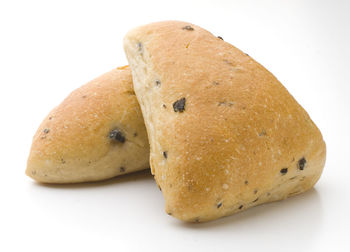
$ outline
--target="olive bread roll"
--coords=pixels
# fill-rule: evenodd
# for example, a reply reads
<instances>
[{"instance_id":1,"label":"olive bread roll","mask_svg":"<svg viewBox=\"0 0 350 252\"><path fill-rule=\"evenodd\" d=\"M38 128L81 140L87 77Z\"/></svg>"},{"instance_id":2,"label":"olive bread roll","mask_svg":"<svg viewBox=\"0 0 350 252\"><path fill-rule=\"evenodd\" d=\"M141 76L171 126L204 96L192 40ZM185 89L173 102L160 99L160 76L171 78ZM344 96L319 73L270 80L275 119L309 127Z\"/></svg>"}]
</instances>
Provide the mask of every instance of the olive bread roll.
<instances>
[{"instance_id":1,"label":"olive bread roll","mask_svg":"<svg viewBox=\"0 0 350 252\"><path fill-rule=\"evenodd\" d=\"M74 91L57 107L53 109L41 124L34 137L27 164L26 174L37 181L47 183L66 183L96 181L105 179L139 170L149 168L149 145L143 119L133 88L130 68L126 66L110 71Z\"/></svg>"},{"instance_id":2,"label":"olive bread roll","mask_svg":"<svg viewBox=\"0 0 350 252\"><path fill-rule=\"evenodd\" d=\"M168 21L149 24L130 31L124 38L124 46L133 76L134 89L143 114L151 147L150 156L151 170L164 195L167 213L181 220L192 222L206 221L229 215L263 203L280 200L308 191L318 181L325 163L326 148L321 133L305 111L290 94L287 90L271 73L249 56L222 39L195 25L177 21Z\"/></svg>"}]
</instances>

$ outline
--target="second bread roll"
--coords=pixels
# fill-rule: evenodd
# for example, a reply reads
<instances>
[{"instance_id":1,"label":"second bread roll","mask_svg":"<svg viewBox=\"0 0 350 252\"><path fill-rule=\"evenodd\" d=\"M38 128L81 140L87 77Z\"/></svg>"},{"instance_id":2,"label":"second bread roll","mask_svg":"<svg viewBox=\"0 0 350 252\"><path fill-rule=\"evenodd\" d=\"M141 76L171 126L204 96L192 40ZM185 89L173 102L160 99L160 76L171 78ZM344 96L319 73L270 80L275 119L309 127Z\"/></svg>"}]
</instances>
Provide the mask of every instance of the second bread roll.
<instances>
[{"instance_id":1,"label":"second bread roll","mask_svg":"<svg viewBox=\"0 0 350 252\"><path fill-rule=\"evenodd\" d=\"M41 124L34 137L27 165L26 174L37 181L47 183L66 183L96 181L105 179L139 170L149 168L149 145L141 111L133 90L131 72L129 66L118 68L106 73L74 91L57 107L53 109Z\"/></svg>"}]
</instances>

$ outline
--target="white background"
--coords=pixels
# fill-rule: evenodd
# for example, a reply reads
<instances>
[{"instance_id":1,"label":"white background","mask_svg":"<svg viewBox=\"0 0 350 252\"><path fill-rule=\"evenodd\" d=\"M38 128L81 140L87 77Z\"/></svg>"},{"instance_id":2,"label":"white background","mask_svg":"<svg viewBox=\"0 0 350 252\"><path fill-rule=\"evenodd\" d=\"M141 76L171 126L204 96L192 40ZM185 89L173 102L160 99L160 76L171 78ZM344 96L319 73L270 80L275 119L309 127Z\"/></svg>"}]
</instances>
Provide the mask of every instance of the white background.
<instances>
[{"instance_id":1,"label":"white background","mask_svg":"<svg viewBox=\"0 0 350 252\"><path fill-rule=\"evenodd\" d=\"M350 144L350 1L223 1L131 1L6 1L0 0L0 153L1 157L0 208L0 251L254 251L350 251L349 239L350 231L350 169L349 164ZM145 172L96 183L60 186L44 186L36 183L24 175L28 155L33 134L44 116L73 90L91 79L118 66L127 64L122 47L122 39L125 33L133 27L151 22L170 19L188 21L203 27L246 52L275 74L307 111L321 130L327 144L327 161L324 173L314 189L302 195L280 202L263 205L229 217L203 224L186 224L165 214L163 198L149 173Z\"/></svg>"}]
</instances>

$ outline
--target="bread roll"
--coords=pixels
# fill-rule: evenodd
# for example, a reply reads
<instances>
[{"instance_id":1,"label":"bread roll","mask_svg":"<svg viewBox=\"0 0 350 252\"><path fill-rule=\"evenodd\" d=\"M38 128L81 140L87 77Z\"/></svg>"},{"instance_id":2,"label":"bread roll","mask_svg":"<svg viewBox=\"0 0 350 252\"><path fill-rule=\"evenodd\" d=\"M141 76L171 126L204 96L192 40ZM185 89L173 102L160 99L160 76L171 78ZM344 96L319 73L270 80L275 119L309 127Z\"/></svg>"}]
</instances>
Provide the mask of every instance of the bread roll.
<instances>
[{"instance_id":1,"label":"bread roll","mask_svg":"<svg viewBox=\"0 0 350 252\"><path fill-rule=\"evenodd\" d=\"M110 71L74 91L57 107L53 109L41 124L34 137L27 165L26 174L37 181L47 183L66 183L95 181L105 179L139 170L149 168L149 146L142 116L132 85L132 80L130 68L126 66Z\"/></svg>"},{"instance_id":2,"label":"bread roll","mask_svg":"<svg viewBox=\"0 0 350 252\"><path fill-rule=\"evenodd\" d=\"M181 220L192 222L208 221L235 213L263 203L280 200L307 191L316 183L320 176L325 163L326 148L321 133L305 111L273 75L249 56L233 46L196 25L183 22L171 21L150 24L130 31L124 39L124 47L132 70L134 87L144 118L151 147L150 159L151 169L164 195L167 213Z\"/></svg>"}]
</instances>

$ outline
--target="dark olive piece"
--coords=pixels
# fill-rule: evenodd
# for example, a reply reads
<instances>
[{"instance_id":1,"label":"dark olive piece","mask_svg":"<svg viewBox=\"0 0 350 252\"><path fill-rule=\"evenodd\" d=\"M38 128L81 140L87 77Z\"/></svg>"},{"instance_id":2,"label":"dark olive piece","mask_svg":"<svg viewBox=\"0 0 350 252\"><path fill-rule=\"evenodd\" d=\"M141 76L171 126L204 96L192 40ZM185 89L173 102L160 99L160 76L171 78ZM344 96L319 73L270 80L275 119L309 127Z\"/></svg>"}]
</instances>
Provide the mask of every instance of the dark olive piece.
<instances>
[{"instance_id":1,"label":"dark olive piece","mask_svg":"<svg viewBox=\"0 0 350 252\"><path fill-rule=\"evenodd\" d=\"M181 28L184 30L192 31L195 29L189 25L188 25Z\"/></svg>"},{"instance_id":2,"label":"dark olive piece","mask_svg":"<svg viewBox=\"0 0 350 252\"><path fill-rule=\"evenodd\" d=\"M109 138L119 142L124 143L125 141L125 137L119 129L116 129L112 130L109 134Z\"/></svg>"},{"instance_id":3,"label":"dark olive piece","mask_svg":"<svg viewBox=\"0 0 350 252\"><path fill-rule=\"evenodd\" d=\"M222 202L221 202L217 204L217 208L220 208L222 206Z\"/></svg>"},{"instance_id":4,"label":"dark olive piece","mask_svg":"<svg viewBox=\"0 0 350 252\"><path fill-rule=\"evenodd\" d=\"M186 98L182 98L173 103L173 108L175 112L183 112L185 109Z\"/></svg>"},{"instance_id":5,"label":"dark olive piece","mask_svg":"<svg viewBox=\"0 0 350 252\"><path fill-rule=\"evenodd\" d=\"M167 159L167 151L164 151L163 154L164 158Z\"/></svg>"},{"instance_id":6,"label":"dark olive piece","mask_svg":"<svg viewBox=\"0 0 350 252\"><path fill-rule=\"evenodd\" d=\"M284 175L288 172L288 168L282 168L280 171L281 174Z\"/></svg>"},{"instance_id":7,"label":"dark olive piece","mask_svg":"<svg viewBox=\"0 0 350 252\"><path fill-rule=\"evenodd\" d=\"M299 170L304 170L305 166L306 166L306 162L307 162L305 158L303 156L298 162L298 166Z\"/></svg>"},{"instance_id":8,"label":"dark olive piece","mask_svg":"<svg viewBox=\"0 0 350 252\"><path fill-rule=\"evenodd\" d=\"M155 82L156 86L160 86L161 84L160 80L156 80Z\"/></svg>"}]
</instances>

